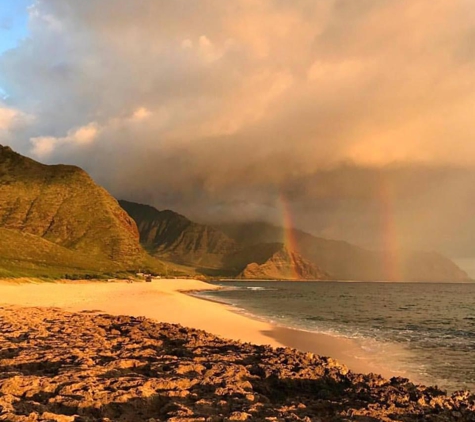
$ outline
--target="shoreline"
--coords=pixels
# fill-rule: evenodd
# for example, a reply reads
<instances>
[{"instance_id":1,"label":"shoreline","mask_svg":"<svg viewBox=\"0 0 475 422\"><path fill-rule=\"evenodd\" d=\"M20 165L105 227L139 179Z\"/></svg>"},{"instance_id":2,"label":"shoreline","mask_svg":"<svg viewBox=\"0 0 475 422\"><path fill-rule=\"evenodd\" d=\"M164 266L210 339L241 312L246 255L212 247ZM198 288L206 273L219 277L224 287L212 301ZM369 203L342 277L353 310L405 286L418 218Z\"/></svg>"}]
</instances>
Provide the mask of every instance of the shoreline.
<instances>
[{"instance_id":1,"label":"shoreline","mask_svg":"<svg viewBox=\"0 0 475 422\"><path fill-rule=\"evenodd\" d=\"M405 377L418 384L428 383L416 374L408 372L401 368L397 369L384 366L385 357L377 352L371 353L363 348L362 344L355 339L320 332L310 331L295 327L280 325L255 315L248 313L233 305L220 300L198 295L206 290L196 290L194 291L181 292L199 300L215 303L225 307L230 311L238 315L243 316L251 321L264 322L270 326L270 330L261 332L263 335L286 347L293 348L303 352L308 352L335 359L346 366L352 371L358 373L372 373L379 374L387 378L396 377ZM390 348L393 353L403 354L408 352L398 345L385 343L386 348Z\"/></svg>"},{"instance_id":2,"label":"shoreline","mask_svg":"<svg viewBox=\"0 0 475 422\"><path fill-rule=\"evenodd\" d=\"M344 280L340 279L330 280L298 280L296 282L317 283L388 283L395 284L393 283L402 284L469 284L475 284L475 278L464 281L437 281L395 280ZM262 282L282 282L286 283L295 281L297 280L281 279L218 279L213 281L226 283L237 282L247 282L251 283Z\"/></svg>"},{"instance_id":3,"label":"shoreline","mask_svg":"<svg viewBox=\"0 0 475 422\"><path fill-rule=\"evenodd\" d=\"M37 307L56 307L72 312L93 311L115 315L143 316L161 322L176 323L188 327L204 330L224 338L273 347L289 347L323 356L328 356L347 366L351 370L358 373L378 373L387 378L398 376L409 378L415 382L420 382L415 375L392 370L377 362L375 355L365 351L355 340L323 334L308 332L278 325L245 315L237 308L222 302L194 295L193 292L216 290L222 287L200 281L188 279L162 279L150 283L140 282L128 283L124 281L63 281L52 283L38 282L22 283L0 280L0 305L11 305Z\"/></svg>"}]
</instances>

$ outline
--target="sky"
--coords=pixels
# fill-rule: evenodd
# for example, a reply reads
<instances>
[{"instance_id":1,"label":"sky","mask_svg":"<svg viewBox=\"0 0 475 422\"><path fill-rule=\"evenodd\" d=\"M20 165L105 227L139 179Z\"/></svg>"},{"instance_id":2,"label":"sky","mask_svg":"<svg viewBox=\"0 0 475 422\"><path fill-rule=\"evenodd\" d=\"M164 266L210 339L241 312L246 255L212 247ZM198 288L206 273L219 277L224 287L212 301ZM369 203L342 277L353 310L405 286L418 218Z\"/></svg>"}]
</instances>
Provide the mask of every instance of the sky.
<instances>
[{"instance_id":1,"label":"sky","mask_svg":"<svg viewBox=\"0 0 475 422\"><path fill-rule=\"evenodd\" d=\"M27 7L32 4L32 0L3 0L0 6L0 53L12 48L16 48L20 41L27 37L28 33L28 14Z\"/></svg>"},{"instance_id":2,"label":"sky","mask_svg":"<svg viewBox=\"0 0 475 422\"><path fill-rule=\"evenodd\" d=\"M409 248L439 251L454 258L475 258L475 151L473 115L475 107L475 10L472 0L255 0L177 0L172 2L163 0L43 0L29 1L1 1L0 86L5 94L0 102L0 142L42 162L80 165L116 197L151 204L160 209L170 208L201 222L260 220L281 224L284 208L291 210L294 225L319 236L345 240L373 249Z\"/></svg>"}]
</instances>

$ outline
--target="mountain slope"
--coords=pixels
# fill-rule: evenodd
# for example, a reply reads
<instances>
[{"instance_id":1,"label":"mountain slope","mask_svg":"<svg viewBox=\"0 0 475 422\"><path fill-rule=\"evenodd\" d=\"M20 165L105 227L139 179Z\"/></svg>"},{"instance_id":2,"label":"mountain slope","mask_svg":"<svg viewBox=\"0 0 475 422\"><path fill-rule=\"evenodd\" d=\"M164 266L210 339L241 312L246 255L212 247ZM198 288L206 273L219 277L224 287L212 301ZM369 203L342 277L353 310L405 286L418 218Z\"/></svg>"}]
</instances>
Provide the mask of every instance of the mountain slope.
<instances>
[{"instance_id":1,"label":"mountain slope","mask_svg":"<svg viewBox=\"0 0 475 422\"><path fill-rule=\"evenodd\" d=\"M436 281L440 282L449 281L468 281L469 277L467 273L459 268L453 261L435 252L412 252L403 258L402 274L401 278L409 280L426 281Z\"/></svg>"},{"instance_id":2,"label":"mountain slope","mask_svg":"<svg viewBox=\"0 0 475 422\"><path fill-rule=\"evenodd\" d=\"M14 152L8 147L0 146L0 228L39 238L43 241L30 239L29 245L35 244L38 250L42 250L47 267L47 250L55 250L61 257L61 266L70 262L75 268L77 258L82 255L86 260L79 259L85 268L95 269L104 265L96 265L97 262L107 263L109 269L133 268L150 260L139 243L139 235L135 223L110 195L93 181L82 169L73 166L59 165L50 166L41 164ZM21 237L9 234L11 244L7 244L5 235L0 238L0 251L9 248L11 253L20 255L25 253ZM54 266L58 263L51 257L50 264ZM28 248L28 252L34 255L34 248Z\"/></svg>"},{"instance_id":3,"label":"mountain slope","mask_svg":"<svg viewBox=\"0 0 475 422\"><path fill-rule=\"evenodd\" d=\"M124 201L119 201L121 205L137 223L142 245L155 256L177 263L193 266L202 271L218 275L284 279L292 278L353 280L370 281L468 281L470 277L450 260L436 253L416 252L399 252L391 255L381 252L367 250L346 242L319 238L299 230L292 230L291 236L297 241L298 249L290 251L283 247L284 229L265 223L245 223L221 225L213 227L195 223L183 216L172 211L160 211L150 206ZM301 271L291 271L301 265Z\"/></svg>"},{"instance_id":4,"label":"mountain slope","mask_svg":"<svg viewBox=\"0 0 475 422\"><path fill-rule=\"evenodd\" d=\"M61 277L67 275L68 277L86 275L98 275L112 270L110 262L106 261L92 260L85 254L79 253L48 241L40 237L18 231L0 228L0 276L38 276Z\"/></svg>"},{"instance_id":5,"label":"mountain slope","mask_svg":"<svg viewBox=\"0 0 475 422\"><path fill-rule=\"evenodd\" d=\"M136 222L139 229L141 242L143 246L155 256L177 263L201 267L201 269L218 269L229 275L245 278L304 279L328 279L327 274L297 254L289 251L280 243L271 243L246 246L240 246L219 230L213 227L192 222L185 217L170 210L160 211L150 206L122 200L118 202Z\"/></svg>"},{"instance_id":6,"label":"mountain slope","mask_svg":"<svg viewBox=\"0 0 475 422\"><path fill-rule=\"evenodd\" d=\"M139 229L141 243L152 255L178 263L211 268L222 268L224 257L238 249L236 243L219 230L212 227L195 223L183 216L170 210L160 211L150 206L121 200L118 202L122 207L135 221Z\"/></svg>"},{"instance_id":7,"label":"mountain slope","mask_svg":"<svg viewBox=\"0 0 475 422\"><path fill-rule=\"evenodd\" d=\"M240 278L249 279L266 279L297 280L325 280L329 279L329 275L315 265L305 259L299 254L290 250L281 244L278 250L271 255L266 261L260 264L256 262L249 263L239 275Z\"/></svg>"},{"instance_id":8,"label":"mountain slope","mask_svg":"<svg viewBox=\"0 0 475 422\"><path fill-rule=\"evenodd\" d=\"M307 260L328 272L333 278L342 280L383 281L469 281L468 275L450 260L436 253L418 252L398 252L389 256L383 252L367 250L343 241L330 240L316 237L302 231L293 229L292 235L298 246L298 252ZM216 226L239 244L248 246L265 242L280 242L284 237L284 229L270 224L260 223L243 223Z\"/></svg>"}]
</instances>

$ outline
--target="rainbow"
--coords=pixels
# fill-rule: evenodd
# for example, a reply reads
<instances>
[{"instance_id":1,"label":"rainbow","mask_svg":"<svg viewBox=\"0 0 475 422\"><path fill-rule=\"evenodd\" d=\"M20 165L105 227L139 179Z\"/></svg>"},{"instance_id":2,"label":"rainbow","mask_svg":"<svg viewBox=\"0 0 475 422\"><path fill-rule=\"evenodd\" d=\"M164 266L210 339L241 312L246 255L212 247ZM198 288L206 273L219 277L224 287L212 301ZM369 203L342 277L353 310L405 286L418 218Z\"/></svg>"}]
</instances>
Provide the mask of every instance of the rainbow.
<instances>
[{"instance_id":1,"label":"rainbow","mask_svg":"<svg viewBox=\"0 0 475 422\"><path fill-rule=\"evenodd\" d=\"M388 281L393 280L403 280L402 258L401 253L395 214L395 209L392 190L391 186L386 177L382 176L380 180L377 198L380 206L381 214L381 225L383 257L383 273ZM299 253L298 243L295 234L293 219L290 204L284 194L280 192L279 199L282 219L283 235L283 244L290 253ZM289 277L299 280L301 276L293 265Z\"/></svg>"},{"instance_id":2,"label":"rainbow","mask_svg":"<svg viewBox=\"0 0 475 422\"><path fill-rule=\"evenodd\" d=\"M299 253L298 248L297 241L295 235L294 227L290 205L284 194L280 192L279 199L280 207L281 211L283 232L283 243L285 248L291 253ZM296 269L294 265L292 265L291 270L289 277L297 280L301 279L301 276Z\"/></svg>"},{"instance_id":3,"label":"rainbow","mask_svg":"<svg viewBox=\"0 0 475 422\"><path fill-rule=\"evenodd\" d=\"M378 198L381 208L381 213L383 256L384 273L388 280L402 280L403 278L402 264L401 259L397 227L396 225L395 210L392 191L391 187L386 178L387 177L382 176L380 182Z\"/></svg>"}]
</instances>

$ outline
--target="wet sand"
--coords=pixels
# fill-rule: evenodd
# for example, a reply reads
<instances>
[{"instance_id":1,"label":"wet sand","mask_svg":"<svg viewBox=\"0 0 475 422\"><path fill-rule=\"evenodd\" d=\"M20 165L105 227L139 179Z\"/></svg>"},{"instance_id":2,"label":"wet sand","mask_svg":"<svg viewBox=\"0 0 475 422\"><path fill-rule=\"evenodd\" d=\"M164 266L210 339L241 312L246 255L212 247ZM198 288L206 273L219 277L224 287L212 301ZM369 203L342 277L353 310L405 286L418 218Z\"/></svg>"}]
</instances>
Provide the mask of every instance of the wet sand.
<instances>
[{"instance_id":1,"label":"wet sand","mask_svg":"<svg viewBox=\"0 0 475 422\"><path fill-rule=\"evenodd\" d=\"M409 373L402 368L398 370L395 368L396 363L389 360L385 355L380 352L372 352L365 350L359 342L351 339L310 332L284 327L275 327L270 331L263 332L264 335L270 337L276 341L304 352L309 352L333 358L346 365L347 367L355 372L364 373L373 373L380 374L387 378L398 376L409 378L414 382L424 382L424 380L418 378L415 374ZM408 353L396 345L386 345L386 348L391 348L391 355Z\"/></svg>"}]
</instances>

